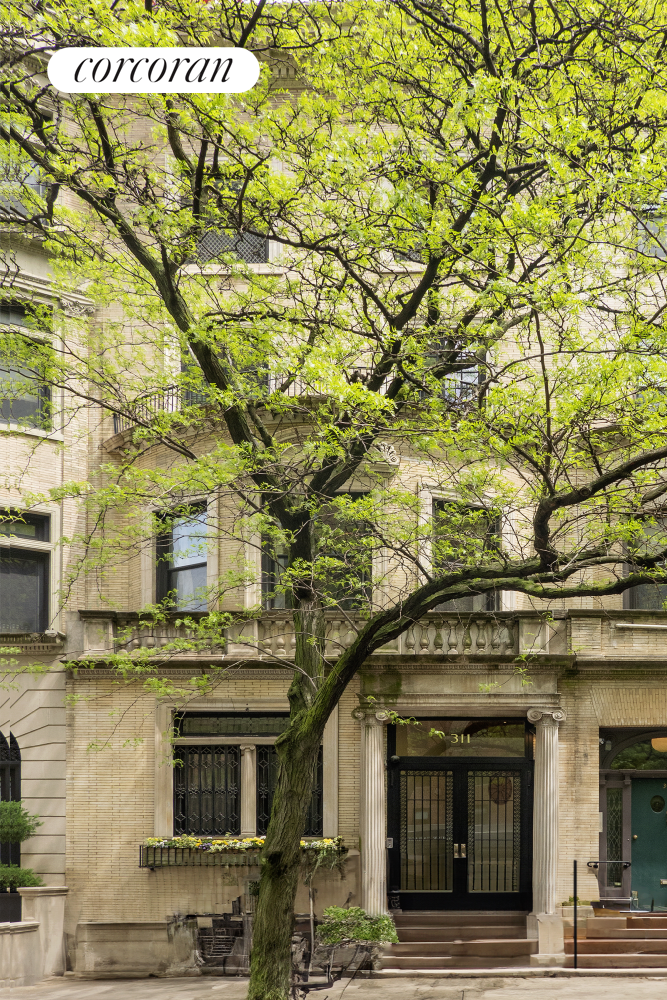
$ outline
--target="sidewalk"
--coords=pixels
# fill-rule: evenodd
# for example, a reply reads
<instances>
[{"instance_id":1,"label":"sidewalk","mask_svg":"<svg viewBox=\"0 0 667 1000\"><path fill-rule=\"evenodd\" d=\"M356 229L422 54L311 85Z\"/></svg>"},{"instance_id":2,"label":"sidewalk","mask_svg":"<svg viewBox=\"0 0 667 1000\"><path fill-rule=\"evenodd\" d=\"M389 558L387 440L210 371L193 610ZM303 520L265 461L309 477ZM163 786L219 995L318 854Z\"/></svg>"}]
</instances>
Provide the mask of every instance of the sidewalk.
<instances>
[{"instance_id":1,"label":"sidewalk","mask_svg":"<svg viewBox=\"0 0 667 1000\"><path fill-rule=\"evenodd\" d=\"M551 976L522 978L516 975L512 977L439 979L376 979L338 983L331 989L312 991L308 996L314 1000L438 1000L629 1000L667 1000L667 976ZM16 1000L246 1000L247 979L212 979L208 977L169 979L115 980L82 980L66 977L50 980L36 986L13 989L0 989L0 998Z\"/></svg>"}]
</instances>

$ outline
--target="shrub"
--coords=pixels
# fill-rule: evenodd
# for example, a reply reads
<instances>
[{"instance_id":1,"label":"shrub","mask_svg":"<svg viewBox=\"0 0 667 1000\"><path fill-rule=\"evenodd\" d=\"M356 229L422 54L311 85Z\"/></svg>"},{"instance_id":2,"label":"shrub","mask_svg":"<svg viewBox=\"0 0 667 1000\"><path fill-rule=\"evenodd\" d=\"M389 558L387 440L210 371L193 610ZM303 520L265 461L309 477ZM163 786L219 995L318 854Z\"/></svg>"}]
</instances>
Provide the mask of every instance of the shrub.
<instances>
[{"instance_id":1,"label":"shrub","mask_svg":"<svg viewBox=\"0 0 667 1000\"><path fill-rule=\"evenodd\" d=\"M42 824L38 816L30 814L24 807L21 801L1 801L0 806L0 843L21 843L30 838Z\"/></svg>"},{"instance_id":2,"label":"shrub","mask_svg":"<svg viewBox=\"0 0 667 1000\"><path fill-rule=\"evenodd\" d=\"M347 909L335 906L330 906L323 911L324 921L318 926L317 934L320 941L324 944L335 944L345 941L368 941L394 943L398 941L395 926L391 917L387 915L375 916L370 916L361 907L351 907Z\"/></svg>"},{"instance_id":3,"label":"shrub","mask_svg":"<svg viewBox=\"0 0 667 1000\"><path fill-rule=\"evenodd\" d=\"M33 870L20 867L16 865L8 865L0 864L0 889L16 889L21 887L40 886L44 884L39 876L35 874Z\"/></svg>"}]
</instances>

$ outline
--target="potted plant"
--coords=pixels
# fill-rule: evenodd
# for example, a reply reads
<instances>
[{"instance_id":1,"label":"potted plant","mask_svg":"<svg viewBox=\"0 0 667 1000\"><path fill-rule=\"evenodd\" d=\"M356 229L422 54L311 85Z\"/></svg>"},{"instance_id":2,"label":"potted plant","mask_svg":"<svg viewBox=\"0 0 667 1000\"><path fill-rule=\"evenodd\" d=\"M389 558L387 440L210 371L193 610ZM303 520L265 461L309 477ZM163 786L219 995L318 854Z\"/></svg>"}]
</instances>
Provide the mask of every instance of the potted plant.
<instances>
[{"instance_id":1,"label":"potted plant","mask_svg":"<svg viewBox=\"0 0 667 1000\"><path fill-rule=\"evenodd\" d=\"M21 920L21 898L18 892L19 888L29 886L41 886L44 882L30 869L25 869L13 864L0 864L0 922L13 922ZM20 801L1 801L0 806L0 844L20 844L30 838L42 824L38 817L29 813Z\"/></svg>"},{"instance_id":2,"label":"potted plant","mask_svg":"<svg viewBox=\"0 0 667 1000\"><path fill-rule=\"evenodd\" d=\"M364 968L374 968L385 944L398 942L398 938L393 920L389 915L371 916L362 908L331 906L323 910L323 919L318 925L316 935L317 944L309 968L319 970L330 984L345 974L353 974ZM296 987L305 992L309 988L300 982Z\"/></svg>"}]
</instances>

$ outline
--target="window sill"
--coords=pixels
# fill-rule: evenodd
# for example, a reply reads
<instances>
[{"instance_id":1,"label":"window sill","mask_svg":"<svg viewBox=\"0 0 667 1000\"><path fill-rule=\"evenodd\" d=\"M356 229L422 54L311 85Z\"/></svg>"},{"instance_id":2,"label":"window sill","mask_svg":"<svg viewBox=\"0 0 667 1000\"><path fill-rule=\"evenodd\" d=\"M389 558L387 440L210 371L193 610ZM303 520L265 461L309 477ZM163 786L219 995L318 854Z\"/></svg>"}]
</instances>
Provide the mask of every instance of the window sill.
<instances>
[{"instance_id":1,"label":"window sill","mask_svg":"<svg viewBox=\"0 0 667 1000\"><path fill-rule=\"evenodd\" d=\"M0 432L23 435L59 442L64 442L64 434L60 431L46 431L36 428L30 428L22 426L15 422L0 420Z\"/></svg>"}]
</instances>

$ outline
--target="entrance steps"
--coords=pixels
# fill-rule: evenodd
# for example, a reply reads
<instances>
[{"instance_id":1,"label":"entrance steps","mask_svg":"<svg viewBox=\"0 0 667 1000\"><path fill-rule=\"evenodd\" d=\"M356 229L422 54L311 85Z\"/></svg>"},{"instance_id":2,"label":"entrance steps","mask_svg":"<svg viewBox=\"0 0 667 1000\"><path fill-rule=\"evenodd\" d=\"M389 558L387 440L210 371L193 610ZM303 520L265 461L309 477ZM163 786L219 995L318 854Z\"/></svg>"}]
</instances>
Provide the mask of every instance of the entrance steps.
<instances>
[{"instance_id":1,"label":"entrance steps","mask_svg":"<svg viewBox=\"0 0 667 1000\"><path fill-rule=\"evenodd\" d=\"M632 969L667 968L667 914L623 915L607 917L588 917L584 939L578 938L578 967L582 969ZM565 940L566 968L573 968L574 942L570 938Z\"/></svg>"},{"instance_id":2,"label":"entrance steps","mask_svg":"<svg viewBox=\"0 0 667 1000\"><path fill-rule=\"evenodd\" d=\"M526 938L526 913L506 911L466 911L454 912L432 911L406 911L394 917L400 943L388 946L382 961L382 969L417 970L458 968L475 969L491 969L525 967L529 965L530 955L537 950L537 942Z\"/></svg>"}]
</instances>

